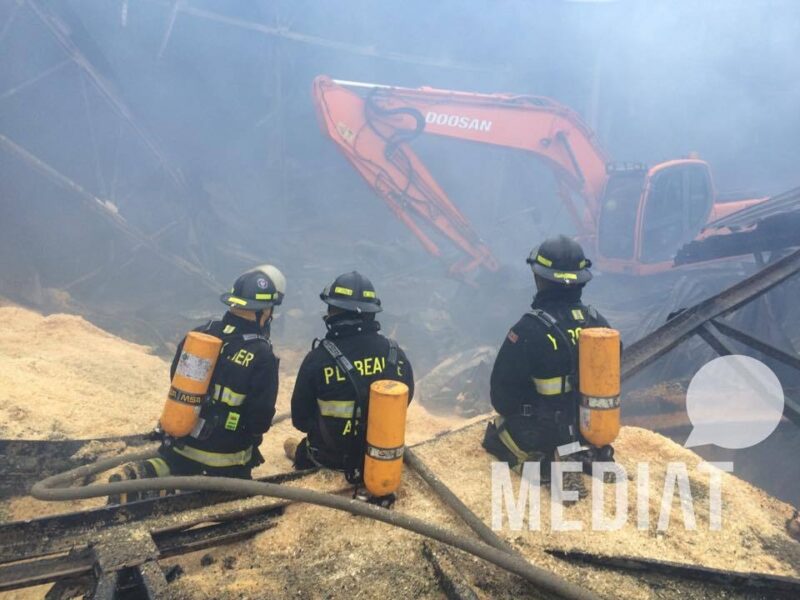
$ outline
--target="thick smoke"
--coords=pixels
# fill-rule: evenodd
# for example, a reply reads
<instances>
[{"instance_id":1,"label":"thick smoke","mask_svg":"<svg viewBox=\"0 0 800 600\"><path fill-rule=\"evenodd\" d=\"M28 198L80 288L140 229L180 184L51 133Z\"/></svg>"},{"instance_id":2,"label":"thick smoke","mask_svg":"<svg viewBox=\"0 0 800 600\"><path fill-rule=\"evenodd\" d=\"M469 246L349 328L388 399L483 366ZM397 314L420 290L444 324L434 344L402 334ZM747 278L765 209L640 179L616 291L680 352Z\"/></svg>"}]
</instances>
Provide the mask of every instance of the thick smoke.
<instances>
[{"instance_id":1,"label":"thick smoke","mask_svg":"<svg viewBox=\"0 0 800 600\"><path fill-rule=\"evenodd\" d=\"M789 0L629 1L471 1L341 2L330 0L232 1L66 0L61 2L1 0L0 13L0 295L46 310L80 311L99 324L170 352L170 343L192 323L220 309L215 296L244 268L270 260L286 271L290 292L275 329L279 344L301 348L321 332L319 290L338 273L357 268L372 278L385 301L384 326L401 338L424 373L444 356L475 343L498 343L508 325L525 309L533 285L522 259L545 235L574 231L548 168L520 152L422 136L413 148L506 267L498 276L468 288L446 276L446 265L427 254L320 132L310 95L311 81L319 74L356 81L480 92L507 92L551 97L581 113L613 159L654 163L696 152L711 164L717 190L771 195L799 184L800 4ZM627 315L618 292L597 298L600 308L623 320ZM660 291L639 304L664 300ZM628 332L643 332L643 325L628 323Z\"/></svg>"}]
</instances>

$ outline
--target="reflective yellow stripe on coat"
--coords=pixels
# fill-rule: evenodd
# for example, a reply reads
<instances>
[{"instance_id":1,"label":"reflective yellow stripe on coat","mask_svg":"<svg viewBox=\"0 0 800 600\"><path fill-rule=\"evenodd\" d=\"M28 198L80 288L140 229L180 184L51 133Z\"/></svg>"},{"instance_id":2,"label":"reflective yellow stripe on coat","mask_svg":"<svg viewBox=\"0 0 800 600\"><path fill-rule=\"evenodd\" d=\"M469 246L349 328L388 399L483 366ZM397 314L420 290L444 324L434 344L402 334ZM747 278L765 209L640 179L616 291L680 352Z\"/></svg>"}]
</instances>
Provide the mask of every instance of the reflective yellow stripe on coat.
<instances>
[{"instance_id":1,"label":"reflective yellow stripe on coat","mask_svg":"<svg viewBox=\"0 0 800 600\"><path fill-rule=\"evenodd\" d=\"M181 448L173 447L174 452L192 460L210 467L222 467L243 466L249 463L252 457L253 448L252 446L242 451L231 453L219 453L206 451L187 446Z\"/></svg>"},{"instance_id":2,"label":"reflective yellow stripe on coat","mask_svg":"<svg viewBox=\"0 0 800 600\"><path fill-rule=\"evenodd\" d=\"M317 401L321 416L348 419L353 417L355 402L351 400L322 400L318 399Z\"/></svg>"},{"instance_id":3,"label":"reflective yellow stripe on coat","mask_svg":"<svg viewBox=\"0 0 800 600\"><path fill-rule=\"evenodd\" d=\"M232 389L215 384L215 388L214 397L219 401L232 407L234 407L242 405L247 395L234 392Z\"/></svg>"},{"instance_id":4,"label":"reflective yellow stripe on coat","mask_svg":"<svg viewBox=\"0 0 800 600\"><path fill-rule=\"evenodd\" d=\"M538 393L542 395L557 395L562 393L562 383L564 383L563 391L567 392L572 390L570 383L563 377L554 377L541 379L537 378L532 378L533 382Z\"/></svg>"}]
</instances>

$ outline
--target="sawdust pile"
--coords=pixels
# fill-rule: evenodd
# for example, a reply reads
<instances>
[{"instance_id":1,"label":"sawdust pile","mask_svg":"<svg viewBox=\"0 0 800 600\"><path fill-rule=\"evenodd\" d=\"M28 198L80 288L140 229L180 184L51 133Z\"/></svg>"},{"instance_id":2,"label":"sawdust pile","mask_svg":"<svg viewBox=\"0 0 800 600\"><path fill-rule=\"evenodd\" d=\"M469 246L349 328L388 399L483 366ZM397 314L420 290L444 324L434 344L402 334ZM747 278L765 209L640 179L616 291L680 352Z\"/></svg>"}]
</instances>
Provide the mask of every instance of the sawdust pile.
<instances>
[{"instance_id":1,"label":"sawdust pile","mask_svg":"<svg viewBox=\"0 0 800 600\"><path fill-rule=\"evenodd\" d=\"M57 314L45 317L24 308L7 306L0 308L0 319L4 323L0 336L0 437L8 439L55 439L120 435L145 432L152 428L159 415L168 382L168 369L163 360L154 355L145 347L131 343L103 331L77 316Z\"/></svg>"},{"instance_id":2,"label":"sawdust pile","mask_svg":"<svg viewBox=\"0 0 800 600\"><path fill-rule=\"evenodd\" d=\"M591 532L591 498L566 508L564 518L582 522L584 531L551 531L549 515L549 487L542 490L542 521L540 530L510 531L506 520L500 534L534 563L608 598L718 598L739 596L701 583L608 570L553 558L545 549L577 550L604 555L643 557L746 572L752 571L797 577L800 573L800 546L785 533L785 523L793 509L731 475L722 475L723 521L720 531L709 531L708 502L708 475L696 469L701 458L655 433L626 426L617 441L618 462L633 475L639 461L650 463L650 528L639 531L635 523L635 480L628 483L631 518L619 531ZM173 584L176 590L195 598L256 598L260 597L341 598L410 597L443 598L441 590L433 582L432 568L422 555L422 538L381 524L315 506L291 506L275 527L242 544L176 558L186 573ZM491 523L491 458L479 447L484 424L476 424L418 447L417 454L487 525ZM406 470L395 509L474 537L413 472ZM677 497L672 504L669 527L662 532L656 530L666 467L669 462L686 462L697 522L696 531L685 530ZM456 552L454 556L462 574L483 598L505 597L536 598L521 582L478 560Z\"/></svg>"},{"instance_id":3,"label":"sawdust pile","mask_svg":"<svg viewBox=\"0 0 800 600\"><path fill-rule=\"evenodd\" d=\"M144 433L153 428L160 414L169 380L169 363L151 353L149 349L114 336L90 324L79 316L60 314L45 317L35 312L16 306L0 306L0 317L6 325L0 332L0 439L90 439ZM78 501L66 504L40 502L28 497L14 497L0 504L0 515L4 520L23 519L102 505L102 500ZM283 454L283 442L287 437L301 438L303 434L293 428L289 418L272 426L260 448L266 460L253 474L260 476L288 470L292 465ZM433 416L416 402L410 406L408 414L407 443L413 444L470 421L455 417ZM296 373L307 349L275 348L281 359L280 384L276 409L278 415L288 415ZM82 454L94 452L108 456L125 450L123 442L93 442L82 449Z\"/></svg>"},{"instance_id":4,"label":"sawdust pile","mask_svg":"<svg viewBox=\"0 0 800 600\"><path fill-rule=\"evenodd\" d=\"M151 430L159 417L169 382L169 365L146 347L131 343L97 328L78 316L61 314L46 316L20 307L0 306L0 319L4 324L0 337L0 439L35 439L96 438L142 433ZM409 410L409 443L414 443L447 429L462 420L432 415L415 403ZM278 414L289 411L295 373L305 353L295 349L275 348L281 359L281 382L277 406ZM276 434L300 435L284 425Z\"/></svg>"},{"instance_id":5,"label":"sawdust pile","mask_svg":"<svg viewBox=\"0 0 800 600\"><path fill-rule=\"evenodd\" d=\"M608 598L721 597L718 589L693 584L663 579L654 583L641 576L563 561L548 554L547 549L584 551L603 555L634 556L720 568L794 576L800 575L800 547L784 530L793 509L731 475L722 475L723 524L720 531L709 531L709 475L697 468L701 458L654 432L625 426L615 444L618 463L628 472L629 518L619 531L591 532L591 497L565 508L564 518L582 523L582 531L552 531L549 516L549 488L542 488L540 530L511 531L506 520L501 535L538 566L553 571ZM143 348L105 333L77 317L55 315L47 318L16 307L0 307L8 327L0 334L1 420L4 437L97 437L146 431L157 419L166 385L167 364ZM422 538L379 523L312 506L298 505L289 507L275 527L247 541L162 561L164 565L179 563L185 572L170 587L186 598L236 598L293 597L308 598L443 597L429 564L422 556ZM491 524L491 458L480 446L484 425L455 417L433 416L415 402L409 410L407 443L413 444L456 429L419 447L416 454L485 522ZM407 469L395 509L472 536L420 479ZM678 498L673 499L667 531L656 530L666 469L669 462L686 463L698 529L686 531ZM460 571L483 597L535 597L515 578L470 557L456 553ZM281 448L284 438L301 436L286 419L268 431L261 449L266 461L255 475L288 471L291 467ZM288 411L294 373L305 351L277 348L282 358L282 377L277 413ZM649 463L649 526L642 531L636 528L637 485L635 480L639 461ZM7 518L25 518L42 514L44 505L31 499L18 499L5 507ZM320 474L328 490L345 484L340 475ZM47 513L77 508L63 504L51 503ZM606 493L606 514L612 514L612 493ZM98 418L97 406L102 405L102 418ZM131 410L133 398L139 410Z\"/></svg>"},{"instance_id":6,"label":"sawdust pile","mask_svg":"<svg viewBox=\"0 0 800 600\"><path fill-rule=\"evenodd\" d=\"M430 565L422 556L423 538L410 532L367 519L311 505L290 506L274 528L256 536L252 540L233 546L216 548L173 559L163 564L180 564L185 573L171 586L178 597L205 600L273 598L343 598L368 600L378 598L416 598L441 600L444 596ZM393 510L418 517L469 537L474 536L454 514L450 512L413 472L407 471ZM482 593L481 598L538 598L525 592L525 584L473 557L455 553L457 563Z\"/></svg>"},{"instance_id":7,"label":"sawdust pile","mask_svg":"<svg viewBox=\"0 0 800 600\"><path fill-rule=\"evenodd\" d=\"M786 534L785 523L793 515L793 508L732 475L722 474L722 527L717 532L709 529L709 475L697 467L702 459L693 452L656 433L635 427L623 427L615 445L617 462L628 472L629 519L618 531L592 531L591 496L564 509L564 519L581 523L582 531L552 531L550 520L549 488L541 488L541 529L530 531L527 516L521 531L510 531L506 519L502 535L536 563L610 597L641 598L653 597L637 578L620 575L614 578L613 589L591 568L576 568L547 554L544 549L576 550L605 555L622 555L687 563L728 570L752 571L797 577L800 573L800 545ZM491 521L491 458L480 447L482 427L476 426L421 447L417 453L453 491L488 525ZM686 530L676 488L671 510L669 525L665 531L656 531L668 463L683 463L687 467L696 521L696 531ZM637 530L637 463L648 463L649 528ZM608 489L605 496L605 515L613 516L613 489ZM591 488L593 479L583 475L586 487ZM511 477L518 490L519 477ZM458 456L457 469L453 464L453 456Z\"/></svg>"}]
</instances>

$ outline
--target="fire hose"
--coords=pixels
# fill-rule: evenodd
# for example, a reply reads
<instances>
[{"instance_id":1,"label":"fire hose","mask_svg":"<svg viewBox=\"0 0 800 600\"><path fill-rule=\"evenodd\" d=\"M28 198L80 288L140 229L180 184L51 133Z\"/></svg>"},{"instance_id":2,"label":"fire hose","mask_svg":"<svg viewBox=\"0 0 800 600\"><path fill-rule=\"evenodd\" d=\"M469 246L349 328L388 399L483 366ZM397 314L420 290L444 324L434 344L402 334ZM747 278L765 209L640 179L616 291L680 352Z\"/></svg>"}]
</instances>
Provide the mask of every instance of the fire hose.
<instances>
[{"instance_id":1,"label":"fire hose","mask_svg":"<svg viewBox=\"0 0 800 600\"><path fill-rule=\"evenodd\" d=\"M246 496L264 496L317 505L372 519L422 535L476 556L526 580L542 591L570 600L599 600L595 594L511 554L408 515L357 500L320 492L271 483L221 477L191 476L173 476L70 487L74 482L83 480L128 462L147 460L158 456L157 450L151 449L99 461L51 476L34 484L31 490L32 497L46 501L66 501L108 496L113 494L158 491L168 489L214 491L231 493Z\"/></svg>"}]
</instances>

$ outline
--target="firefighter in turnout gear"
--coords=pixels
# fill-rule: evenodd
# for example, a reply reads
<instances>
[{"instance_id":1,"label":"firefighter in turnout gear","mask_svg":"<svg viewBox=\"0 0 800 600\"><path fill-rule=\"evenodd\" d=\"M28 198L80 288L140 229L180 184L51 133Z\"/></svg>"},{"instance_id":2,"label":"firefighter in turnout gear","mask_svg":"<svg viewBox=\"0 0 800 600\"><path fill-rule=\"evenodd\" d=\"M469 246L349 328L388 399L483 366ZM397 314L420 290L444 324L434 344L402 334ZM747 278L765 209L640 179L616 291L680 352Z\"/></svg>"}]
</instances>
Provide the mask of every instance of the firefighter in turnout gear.
<instances>
[{"instance_id":1,"label":"firefighter in turnout gear","mask_svg":"<svg viewBox=\"0 0 800 600\"><path fill-rule=\"evenodd\" d=\"M263 265L245 273L238 278L230 292L222 295L220 300L230 308L221 320L213 320L194 330L223 340L222 345L196 425L189 435L176 439L162 434L162 443L159 449L160 457L124 466L121 472L111 476L110 481L174 475L205 475L250 478L252 468L263 462L258 448L274 417L278 385L278 362L269 340L269 329L274 306L281 304L285 291L285 278L275 266ZM171 368L172 378L183 353L184 339L178 346ZM118 502L131 501L133 497L109 499Z\"/></svg>"},{"instance_id":2,"label":"firefighter in turnout gear","mask_svg":"<svg viewBox=\"0 0 800 600\"><path fill-rule=\"evenodd\" d=\"M300 442L288 438L283 446L288 457L293 460L296 470L320 466L344 472L351 483L359 483L362 476L366 414L370 385L373 381L385 379L403 382L409 387L409 403L413 395L414 384L412 368L404 352L396 344L379 333L380 325L375 319L376 313L382 311L381 303L370 280L355 271L338 276L319 296L328 306L327 314L323 317L328 331L324 339L315 341L300 367L291 400L292 421L295 428L308 435Z\"/></svg>"},{"instance_id":3,"label":"firefighter in turnout gear","mask_svg":"<svg viewBox=\"0 0 800 600\"><path fill-rule=\"evenodd\" d=\"M582 303L581 296L584 286L592 277L589 269L591 265L580 245L566 236L562 235L548 239L533 250L527 260L533 271L537 291L531 309L509 331L496 358L490 380L491 402L498 415L487 427L483 443L484 448L519 471L525 461L541 462L542 480L549 480L549 467L558 446L579 441L578 418L578 340L583 329L608 326L607 320L593 308Z\"/></svg>"}]
</instances>

